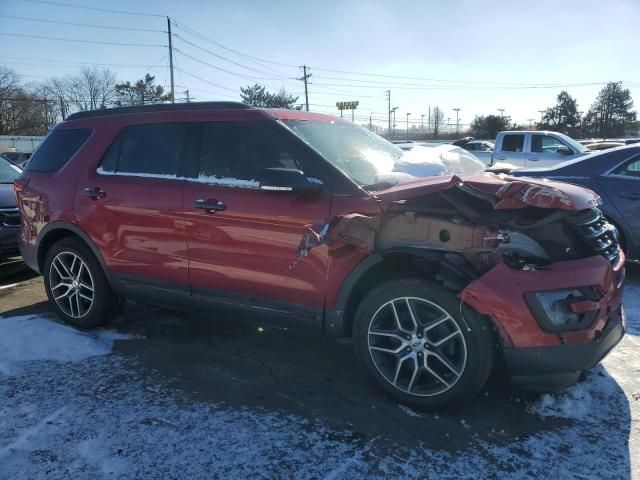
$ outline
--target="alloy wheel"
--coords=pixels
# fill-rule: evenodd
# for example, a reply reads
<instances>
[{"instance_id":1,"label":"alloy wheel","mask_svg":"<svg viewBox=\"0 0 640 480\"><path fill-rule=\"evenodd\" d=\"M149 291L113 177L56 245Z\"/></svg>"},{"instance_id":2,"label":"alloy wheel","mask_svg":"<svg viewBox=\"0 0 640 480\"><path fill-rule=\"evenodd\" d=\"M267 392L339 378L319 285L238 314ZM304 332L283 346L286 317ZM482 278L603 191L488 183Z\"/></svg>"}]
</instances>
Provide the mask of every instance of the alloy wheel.
<instances>
[{"instance_id":1,"label":"alloy wheel","mask_svg":"<svg viewBox=\"0 0 640 480\"><path fill-rule=\"evenodd\" d=\"M93 278L85 262L76 253L66 251L57 254L51 263L49 274L49 284L52 295L59 308L67 315L73 318L81 318L89 312L94 301L94 283Z\"/></svg>"},{"instance_id":2,"label":"alloy wheel","mask_svg":"<svg viewBox=\"0 0 640 480\"><path fill-rule=\"evenodd\" d=\"M465 338L458 324L450 314L438 305L426 299L414 297L400 297L386 302L373 315L368 327L368 347L369 353L378 372L395 388L409 394L419 396L435 396L450 390L461 378L467 364L467 347Z\"/></svg>"}]
</instances>

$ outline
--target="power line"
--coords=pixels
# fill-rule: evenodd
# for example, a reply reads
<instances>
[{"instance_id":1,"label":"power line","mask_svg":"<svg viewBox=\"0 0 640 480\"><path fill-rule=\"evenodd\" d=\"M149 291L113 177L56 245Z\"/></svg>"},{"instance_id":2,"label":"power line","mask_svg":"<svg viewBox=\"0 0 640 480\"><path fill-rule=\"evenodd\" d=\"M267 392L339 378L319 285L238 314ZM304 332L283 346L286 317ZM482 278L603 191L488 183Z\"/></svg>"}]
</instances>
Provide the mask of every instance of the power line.
<instances>
[{"instance_id":1,"label":"power line","mask_svg":"<svg viewBox=\"0 0 640 480\"><path fill-rule=\"evenodd\" d=\"M166 33L166 31L154 29L131 28L127 27L106 26L104 25L90 24L53 20L36 18L32 17L25 17L0 14L0 17L14 19L39 22L46 23L68 25L85 27L96 28L108 29L112 30L135 31L143 32Z\"/></svg>"},{"instance_id":2,"label":"power line","mask_svg":"<svg viewBox=\"0 0 640 480\"><path fill-rule=\"evenodd\" d=\"M199 49L211 55L245 69L258 73L262 75L269 75L271 79L277 80L278 79L291 79L291 77L274 77L267 72L261 71L234 61L220 55L185 39L177 34L174 34L174 37L178 38L183 42L194 47ZM184 52L182 52L185 56Z\"/></svg>"},{"instance_id":3,"label":"power line","mask_svg":"<svg viewBox=\"0 0 640 480\"><path fill-rule=\"evenodd\" d=\"M22 34L14 33L8 33L0 32L0 35L9 36L40 39L72 42L81 43L97 44L110 45L127 46L148 47L161 47L166 48L166 45L154 44L148 44L128 43L114 42L96 41L90 40L72 39L59 37L55 37L35 35ZM30 1L36 1L34 0L27 0Z\"/></svg>"},{"instance_id":4,"label":"power line","mask_svg":"<svg viewBox=\"0 0 640 480\"><path fill-rule=\"evenodd\" d=\"M177 70L185 74L203 82L218 88L229 91L236 92L234 89L227 87L211 82L196 75L188 72L181 68L175 67L176 69Z\"/></svg>"},{"instance_id":5,"label":"power line","mask_svg":"<svg viewBox=\"0 0 640 480\"><path fill-rule=\"evenodd\" d=\"M173 22L177 27L189 32L193 35L197 36L204 40L209 42L219 47L243 57L253 60L257 62L263 62L285 67L298 68L298 66L296 65L280 63L246 54L230 48L225 46L222 44L211 39L189 27L178 23L174 18Z\"/></svg>"},{"instance_id":6,"label":"power line","mask_svg":"<svg viewBox=\"0 0 640 480\"><path fill-rule=\"evenodd\" d=\"M97 7L90 7L82 5L72 4L60 2L56 2L47 0L22 0L24 1L43 4L47 4L57 6L89 10L111 13L142 16L157 17L165 17L165 15L148 13L129 11L110 9L101 8Z\"/></svg>"},{"instance_id":7,"label":"power line","mask_svg":"<svg viewBox=\"0 0 640 480\"><path fill-rule=\"evenodd\" d=\"M228 74L252 80L271 80L270 78L258 77L248 75L236 72L230 71L207 62L199 59L188 54L179 49L174 47L173 50L190 59L206 66L210 67Z\"/></svg>"}]
</instances>

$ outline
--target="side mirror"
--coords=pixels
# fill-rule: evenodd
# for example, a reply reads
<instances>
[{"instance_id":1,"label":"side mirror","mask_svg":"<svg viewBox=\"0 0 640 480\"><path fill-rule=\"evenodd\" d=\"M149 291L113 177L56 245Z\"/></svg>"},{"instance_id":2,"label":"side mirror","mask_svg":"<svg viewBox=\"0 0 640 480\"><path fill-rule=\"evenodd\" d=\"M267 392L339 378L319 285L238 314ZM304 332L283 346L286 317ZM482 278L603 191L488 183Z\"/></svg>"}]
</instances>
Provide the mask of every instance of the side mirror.
<instances>
[{"instance_id":1,"label":"side mirror","mask_svg":"<svg viewBox=\"0 0 640 480\"><path fill-rule=\"evenodd\" d=\"M573 155L573 151L568 147L564 145L562 145L557 148L556 152L561 155L570 156L568 155Z\"/></svg>"},{"instance_id":2,"label":"side mirror","mask_svg":"<svg viewBox=\"0 0 640 480\"><path fill-rule=\"evenodd\" d=\"M320 180L308 178L302 171L296 169L278 168L268 168L263 170L262 176L259 187L260 190L272 192L307 194L312 193L321 193L324 189L324 185Z\"/></svg>"}]
</instances>

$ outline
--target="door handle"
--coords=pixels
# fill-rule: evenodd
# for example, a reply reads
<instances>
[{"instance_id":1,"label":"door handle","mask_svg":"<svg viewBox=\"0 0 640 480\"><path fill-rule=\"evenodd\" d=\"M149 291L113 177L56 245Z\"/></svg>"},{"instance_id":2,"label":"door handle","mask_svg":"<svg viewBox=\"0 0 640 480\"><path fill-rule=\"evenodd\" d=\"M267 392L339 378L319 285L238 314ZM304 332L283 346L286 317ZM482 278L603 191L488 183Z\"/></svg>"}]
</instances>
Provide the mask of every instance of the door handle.
<instances>
[{"instance_id":1,"label":"door handle","mask_svg":"<svg viewBox=\"0 0 640 480\"><path fill-rule=\"evenodd\" d=\"M535 157L531 157L526 159L529 161L539 161L539 158Z\"/></svg>"},{"instance_id":2,"label":"door handle","mask_svg":"<svg viewBox=\"0 0 640 480\"><path fill-rule=\"evenodd\" d=\"M221 201L217 201L214 199L210 199L205 201L204 199L198 199L194 201L193 206L195 208L204 210L208 212L212 212L226 210L226 205Z\"/></svg>"},{"instance_id":3,"label":"door handle","mask_svg":"<svg viewBox=\"0 0 640 480\"><path fill-rule=\"evenodd\" d=\"M83 195L87 196L95 200L95 199L102 198L106 196L106 192L105 192L98 187L87 187L82 190Z\"/></svg>"},{"instance_id":4,"label":"door handle","mask_svg":"<svg viewBox=\"0 0 640 480\"><path fill-rule=\"evenodd\" d=\"M500 157L495 157L497 161L498 160L506 160L506 157L502 156Z\"/></svg>"},{"instance_id":5,"label":"door handle","mask_svg":"<svg viewBox=\"0 0 640 480\"><path fill-rule=\"evenodd\" d=\"M640 200L640 193L628 192L623 192L618 194L621 198L624 198L629 200L633 200L635 201Z\"/></svg>"}]
</instances>

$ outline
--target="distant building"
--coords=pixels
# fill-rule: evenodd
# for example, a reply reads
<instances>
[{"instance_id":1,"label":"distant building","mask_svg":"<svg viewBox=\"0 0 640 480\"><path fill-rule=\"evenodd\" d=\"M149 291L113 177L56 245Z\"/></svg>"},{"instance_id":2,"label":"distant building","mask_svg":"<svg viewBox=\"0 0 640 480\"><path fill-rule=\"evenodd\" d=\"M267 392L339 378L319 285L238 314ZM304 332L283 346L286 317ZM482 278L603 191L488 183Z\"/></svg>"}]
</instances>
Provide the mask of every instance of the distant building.
<instances>
[{"instance_id":1,"label":"distant building","mask_svg":"<svg viewBox=\"0 0 640 480\"><path fill-rule=\"evenodd\" d=\"M5 135L0 137L0 152L12 150L29 153L33 153L35 150L45 137L43 136L19 136Z\"/></svg>"}]
</instances>

